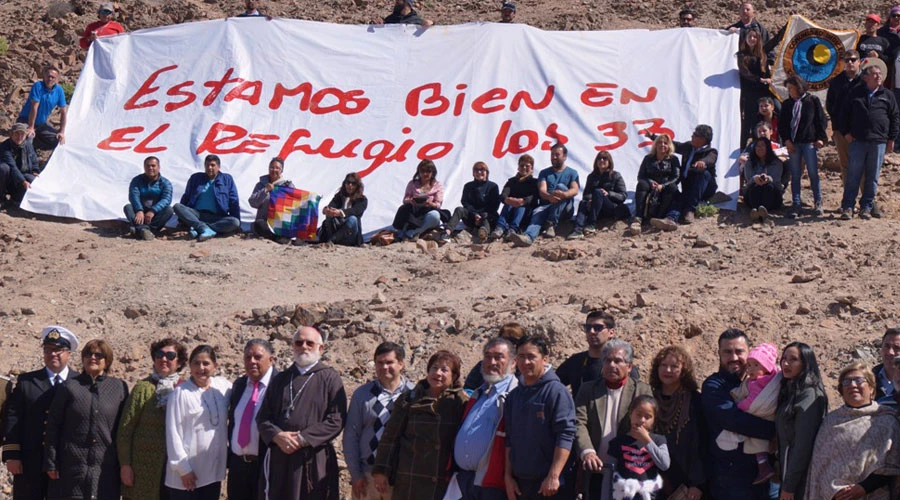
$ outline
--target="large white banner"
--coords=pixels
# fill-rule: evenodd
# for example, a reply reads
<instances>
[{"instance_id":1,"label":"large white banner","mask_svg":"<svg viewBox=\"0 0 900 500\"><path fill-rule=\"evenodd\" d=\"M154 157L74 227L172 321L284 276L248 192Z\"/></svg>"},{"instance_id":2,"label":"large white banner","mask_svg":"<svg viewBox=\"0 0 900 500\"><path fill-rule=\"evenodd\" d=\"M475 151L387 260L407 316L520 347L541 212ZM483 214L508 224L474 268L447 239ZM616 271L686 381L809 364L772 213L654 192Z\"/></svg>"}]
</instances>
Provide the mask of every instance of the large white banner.
<instances>
[{"instance_id":1,"label":"large white banner","mask_svg":"<svg viewBox=\"0 0 900 500\"><path fill-rule=\"evenodd\" d=\"M482 24L431 27L338 25L285 19L233 18L145 30L96 41L92 45L68 112L67 143L56 150L47 168L27 194L23 207L30 211L85 220L122 219L130 178L142 172L142 159L151 154L161 158L162 174L173 182L177 203L190 174L202 170L202 157L212 153L222 157L222 171L234 175L242 201L243 222L250 223L255 213L246 201L273 156L286 158L284 175L298 187L322 194L324 207L349 171L362 174L370 206L363 220L365 231L389 225L420 159L433 159L445 188L444 209L456 207L475 161L485 161L491 168L490 178L501 185L515 173L517 156L527 152L536 158L535 174L549 164L549 147L558 140L569 147L568 164L579 171L584 182L598 150L608 150L633 191L639 166L650 145L643 132L673 132L676 140L687 141L697 123L711 124L721 157L717 166L719 190L736 198L738 179L735 163L739 134L739 86L736 66L737 36L703 28L653 31L548 32L522 25Z\"/></svg>"}]
</instances>

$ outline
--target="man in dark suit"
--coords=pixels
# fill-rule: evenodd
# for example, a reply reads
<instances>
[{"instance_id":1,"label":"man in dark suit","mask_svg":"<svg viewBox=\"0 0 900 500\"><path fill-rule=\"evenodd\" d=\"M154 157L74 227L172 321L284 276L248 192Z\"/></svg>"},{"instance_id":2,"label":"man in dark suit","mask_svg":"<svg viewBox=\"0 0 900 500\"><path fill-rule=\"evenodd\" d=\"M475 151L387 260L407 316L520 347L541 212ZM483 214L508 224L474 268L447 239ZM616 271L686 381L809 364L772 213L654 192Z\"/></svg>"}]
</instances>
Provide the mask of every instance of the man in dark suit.
<instances>
[{"instance_id":1,"label":"man in dark suit","mask_svg":"<svg viewBox=\"0 0 900 500\"><path fill-rule=\"evenodd\" d=\"M20 375L8 405L4 428L4 443L2 449L2 461L6 463L8 471L13 475L13 500L43 500L47 494L48 477L43 471L43 438L47 411L53 398L56 387L69 377L68 363L71 352L78 349L78 338L72 333L61 326L48 326L42 332L44 367L40 369Z\"/></svg>"},{"instance_id":2,"label":"man in dark suit","mask_svg":"<svg viewBox=\"0 0 900 500\"><path fill-rule=\"evenodd\" d=\"M260 439L255 419L269 383L277 371L273 365L274 359L274 350L270 343L261 339L252 339L245 345L243 358L246 375L239 378L233 383L229 409L229 448L227 494L229 499L238 500L252 500L260 498L260 479L261 466L267 448Z\"/></svg>"}]
</instances>

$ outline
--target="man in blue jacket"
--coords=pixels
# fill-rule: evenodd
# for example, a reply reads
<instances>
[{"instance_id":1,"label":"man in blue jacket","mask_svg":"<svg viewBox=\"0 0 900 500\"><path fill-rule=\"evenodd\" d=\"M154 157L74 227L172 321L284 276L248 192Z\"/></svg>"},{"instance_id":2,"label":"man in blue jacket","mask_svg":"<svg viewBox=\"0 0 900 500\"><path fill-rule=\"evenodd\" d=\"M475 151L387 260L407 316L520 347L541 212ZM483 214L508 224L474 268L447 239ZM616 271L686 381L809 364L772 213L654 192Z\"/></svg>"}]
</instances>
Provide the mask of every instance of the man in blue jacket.
<instances>
[{"instance_id":1,"label":"man in blue jacket","mask_svg":"<svg viewBox=\"0 0 900 500\"><path fill-rule=\"evenodd\" d=\"M129 204L125 205L124 212L130 225L130 233L140 239L147 240L154 240L155 234L164 227L173 214L171 205L173 193L171 182L160 174L160 163L158 158L154 156L148 156L143 163L144 173L133 178L130 183L129 190Z\"/></svg>"},{"instance_id":2,"label":"man in blue jacket","mask_svg":"<svg viewBox=\"0 0 900 500\"><path fill-rule=\"evenodd\" d=\"M574 485L565 483L561 475L568 459L576 433L576 422L574 401L570 393L548 365L550 352L547 339L541 336L528 336L523 338L518 348L516 363L521 374L520 385L510 392L505 403L504 412L506 427L506 460L505 483L508 497L523 500L553 499L568 500L574 497Z\"/></svg>"},{"instance_id":3,"label":"man in blue jacket","mask_svg":"<svg viewBox=\"0 0 900 500\"><path fill-rule=\"evenodd\" d=\"M37 155L31 143L27 142L27 124L18 123L13 125L9 138L0 145L0 204L6 203L6 194L9 194L11 202L18 206L31 184L41 171Z\"/></svg>"},{"instance_id":4,"label":"man in blue jacket","mask_svg":"<svg viewBox=\"0 0 900 500\"><path fill-rule=\"evenodd\" d=\"M734 450L723 450L718 447L715 437L724 429L750 437L769 440L775 436L774 423L741 411L729 392L739 386L746 370L749 351L749 342L745 333L739 329L729 328L719 336L718 347L721 368L705 380L702 387L701 400L709 434L709 454L711 462L711 482L712 498L727 498L733 500L757 500L778 498L778 489L768 482L758 485L752 484L757 474L757 465L754 455L743 453L743 442Z\"/></svg>"},{"instance_id":5,"label":"man in blue jacket","mask_svg":"<svg viewBox=\"0 0 900 500\"><path fill-rule=\"evenodd\" d=\"M220 172L220 158L216 155L207 155L204 161L205 171L193 174L189 179L180 203L174 205L174 211L181 223L190 227L190 233L200 241L206 241L220 234L229 234L239 230L241 225L240 216L239 196L232 176Z\"/></svg>"}]
</instances>

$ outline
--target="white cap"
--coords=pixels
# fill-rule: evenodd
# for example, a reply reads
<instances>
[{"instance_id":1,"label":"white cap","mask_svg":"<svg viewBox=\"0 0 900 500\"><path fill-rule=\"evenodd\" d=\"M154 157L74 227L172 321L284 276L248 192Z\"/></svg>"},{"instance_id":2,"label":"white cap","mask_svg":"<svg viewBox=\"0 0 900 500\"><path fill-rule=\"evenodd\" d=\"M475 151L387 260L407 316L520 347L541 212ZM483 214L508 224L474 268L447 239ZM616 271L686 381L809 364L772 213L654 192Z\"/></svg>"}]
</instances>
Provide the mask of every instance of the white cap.
<instances>
[{"instance_id":1,"label":"white cap","mask_svg":"<svg viewBox=\"0 0 900 500\"><path fill-rule=\"evenodd\" d=\"M72 351L77 351L79 342L77 337L69 330L61 326L56 325L52 325L44 328L41 334L42 345L50 344L65 347Z\"/></svg>"}]
</instances>

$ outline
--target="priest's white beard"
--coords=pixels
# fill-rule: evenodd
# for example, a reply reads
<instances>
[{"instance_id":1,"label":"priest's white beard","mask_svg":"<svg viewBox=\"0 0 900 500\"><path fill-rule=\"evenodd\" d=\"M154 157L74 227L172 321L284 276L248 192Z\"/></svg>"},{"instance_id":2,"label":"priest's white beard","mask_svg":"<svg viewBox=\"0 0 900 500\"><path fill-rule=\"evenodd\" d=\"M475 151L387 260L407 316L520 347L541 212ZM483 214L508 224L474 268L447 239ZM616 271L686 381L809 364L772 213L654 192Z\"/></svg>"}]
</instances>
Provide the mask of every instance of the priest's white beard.
<instances>
[{"instance_id":1,"label":"priest's white beard","mask_svg":"<svg viewBox=\"0 0 900 500\"><path fill-rule=\"evenodd\" d=\"M321 356L319 352L315 351L308 352L299 354L294 354L294 362L300 367L306 368L314 364L319 361Z\"/></svg>"}]
</instances>

